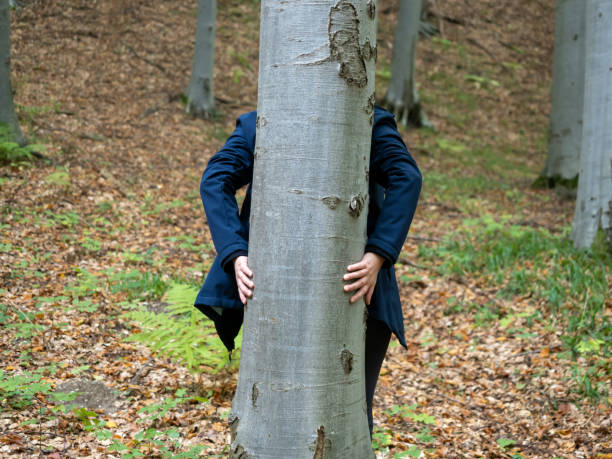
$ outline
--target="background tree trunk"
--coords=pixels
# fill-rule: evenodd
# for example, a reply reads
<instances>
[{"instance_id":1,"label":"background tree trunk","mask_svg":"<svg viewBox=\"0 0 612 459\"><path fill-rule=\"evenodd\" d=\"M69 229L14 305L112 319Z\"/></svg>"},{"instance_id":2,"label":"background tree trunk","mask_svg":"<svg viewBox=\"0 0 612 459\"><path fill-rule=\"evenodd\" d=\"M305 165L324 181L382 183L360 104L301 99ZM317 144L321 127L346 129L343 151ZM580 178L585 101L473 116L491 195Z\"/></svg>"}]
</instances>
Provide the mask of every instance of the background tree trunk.
<instances>
[{"instance_id":1,"label":"background tree trunk","mask_svg":"<svg viewBox=\"0 0 612 459\"><path fill-rule=\"evenodd\" d=\"M25 140L23 136L15 113L12 93L10 63L10 21L9 0L0 0L0 124L5 124L9 130L9 137L13 140L21 145L25 144Z\"/></svg>"},{"instance_id":2,"label":"background tree trunk","mask_svg":"<svg viewBox=\"0 0 612 459\"><path fill-rule=\"evenodd\" d=\"M411 124L417 127L425 126L432 127L421 107L420 101L415 84L415 73L416 51L418 39L422 6L422 0L401 0L394 40L391 73L391 78L388 89L383 101L383 105L396 116L397 120L405 125Z\"/></svg>"},{"instance_id":3,"label":"background tree trunk","mask_svg":"<svg viewBox=\"0 0 612 459\"><path fill-rule=\"evenodd\" d=\"M612 0L592 0L586 3L586 61L582 151L576 208L573 225L572 238L576 247L585 248L591 246L599 228L603 229L612 248L612 76Z\"/></svg>"},{"instance_id":4,"label":"background tree trunk","mask_svg":"<svg viewBox=\"0 0 612 459\"><path fill-rule=\"evenodd\" d=\"M374 458L366 416L364 369L365 306L362 300L351 306L341 280L347 265L361 259L365 245L368 198L368 172L374 104L374 80L376 32L374 3L370 0L313 2L264 0L261 8L260 69L258 95L258 112L249 257L255 283L254 296L246 308L239 377L231 421L233 435L232 458Z\"/></svg>"},{"instance_id":5,"label":"background tree trunk","mask_svg":"<svg viewBox=\"0 0 612 459\"><path fill-rule=\"evenodd\" d=\"M553 186L559 183L575 188L579 171L582 134L582 119L583 115L585 66L585 0L556 0L555 33L550 123L550 134L546 164L541 176L547 181L548 186Z\"/></svg>"},{"instance_id":6,"label":"background tree trunk","mask_svg":"<svg viewBox=\"0 0 612 459\"><path fill-rule=\"evenodd\" d=\"M198 0L197 24L195 46L191 78L186 92L187 102L186 112L204 118L209 118L215 114L215 108L213 86L214 52L216 21L216 0Z\"/></svg>"}]
</instances>

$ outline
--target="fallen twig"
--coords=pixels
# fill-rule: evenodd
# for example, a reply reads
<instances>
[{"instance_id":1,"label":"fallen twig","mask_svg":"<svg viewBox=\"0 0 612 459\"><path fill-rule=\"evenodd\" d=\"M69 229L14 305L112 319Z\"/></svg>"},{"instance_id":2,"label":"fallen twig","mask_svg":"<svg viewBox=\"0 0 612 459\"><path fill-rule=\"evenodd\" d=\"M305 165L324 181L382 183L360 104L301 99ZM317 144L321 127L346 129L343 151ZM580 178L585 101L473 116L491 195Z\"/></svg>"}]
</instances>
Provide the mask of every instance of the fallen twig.
<instances>
[{"instance_id":1,"label":"fallen twig","mask_svg":"<svg viewBox=\"0 0 612 459\"><path fill-rule=\"evenodd\" d=\"M420 204L422 207L423 205L428 206L438 207L445 210L452 212L461 213L463 213L459 208L445 204L433 201L426 201Z\"/></svg>"},{"instance_id":2,"label":"fallen twig","mask_svg":"<svg viewBox=\"0 0 612 459\"><path fill-rule=\"evenodd\" d=\"M485 292L478 288L474 286L464 279L460 277L455 277L451 279L457 283L465 286L471 290L474 293L485 298L497 306L502 310L506 310L505 305Z\"/></svg>"},{"instance_id":3,"label":"fallen twig","mask_svg":"<svg viewBox=\"0 0 612 459\"><path fill-rule=\"evenodd\" d=\"M137 384L140 380L141 379L149 373L152 367L153 358L150 358L134 375L130 380L130 384L133 385L137 385ZM148 369L145 374L145 369Z\"/></svg>"},{"instance_id":4,"label":"fallen twig","mask_svg":"<svg viewBox=\"0 0 612 459\"><path fill-rule=\"evenodd\" d=\"M438 20L438 28L440 36L440 37L444 38L444 24L442 15L438 12L437 3L435 0L431 0L435 11L432 11L432 13Z\"/></svg>"},{"instance_id":5,"label":"fallen twig","mask_svg":"<svg viewBox=\"0 0 612 459\"><path fill-rule=\"evenodd\" d=\"M548 226L544 224L537 222L533 220L521 220L519 221L510 221L509 223L512 225L522 226L533 227L537 228L538 227L544 228L554 233L555 229Z\"/></svg>"},{"instance_id":6,"label":"fallen twig","mask_svg":"<svg viewBox=\"0 0 612 459\"><path fill-rule=\"evenodd\" d=\"M143 119L147 117L161 109L167 105L180 99L182 93L176 94L169 94L167 100L164 102L148 108L141 113L138 118Z\"/></svg>"},{"instance_id":7,"label":"fallen twig","mask_svg":"<svg viewBox=\"0 0 612 459\"><path fill-rule=\"evenodd\" d=\"M442 240L437 238L427 237L418 236L414 235L408 235L407 238L412 240L428 242L442 242Z\"/></svg>"},{"instance_id":8,"label":"fallen twig","mask_svg":"<svg viewBox=\"0 0 612 459\"><path fill-rule=\"evenodd\" d=\"M122 43L129 51L133 53L135 57L139 59L156 68L166 75L169 76L169 75L165 68L159 64L145 57L140 55L135 49L123 41Z\"/></svg>"},{"instance_id":9,"label":"fallen twig","mask_svg":"<svg viewBox=\"0 0 612 459\"><path fill-rule=\"evenodd\" d=\"M464 279L460 277L453 277L450 279L457 283L463 285L469 289L475 294L483 297L500 308L502 310L506 309L505 305L485 292L478 288L474 286ZM432 266L426 266L417 264L404 257L397 259L397 263L413 267L419 269L427 270L435 273L441 276L446 274L441 270Z\"/></svg>"},{"instance_id":10,"label":"fallen twig","mask_svg":"<svg viewBox=\"0 0 612 459\"><path fill-rule=\"evenodd\" d=\"M465 26L465 22L461 19L454 17L446 15L442 15L441 18L450 23L458 25Z\"/></svg>"},{"instance_id":11,"label":"fallen twig","mask_svg":"<svg viewBox=\"0 0 612 459\"><path fill-rule=\"evenodd\" d=\"M433 267L423 266L424 265L419 265L411 261L406 258L398 258L397 263L413 267L419 269L427 270L435 272L441 275L443 274L442 272Z\"/></svg>"},{"instance_id":12,"label":"fallen twig","mask_svg":"<svg viewBox=\"0 0 612 459\"><path fill-rule=\"evenodd\" d=\"M509 71L505 64L497 59L497 57L492 53L483 45L474 39L468 36L467 41L467 42L475 46L483 51L498 65L506 72L508 72Z\"/></svg>"}]
</instances>

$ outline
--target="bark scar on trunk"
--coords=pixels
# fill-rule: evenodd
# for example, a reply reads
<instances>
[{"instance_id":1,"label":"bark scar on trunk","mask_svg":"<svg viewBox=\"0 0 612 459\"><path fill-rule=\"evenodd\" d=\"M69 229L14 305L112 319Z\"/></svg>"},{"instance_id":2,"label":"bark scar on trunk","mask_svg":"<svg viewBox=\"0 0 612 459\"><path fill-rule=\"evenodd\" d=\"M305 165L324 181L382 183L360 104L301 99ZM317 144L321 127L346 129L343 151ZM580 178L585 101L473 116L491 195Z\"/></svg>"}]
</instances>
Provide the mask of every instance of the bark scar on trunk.
<instances>
[{"instance_id":1,"label":"bark scar on trunk","mask_svg":"<svg viewBox=\"0 0 612 459\"><path fill-rule=\"evenodd\" d=\"M330 55L331 59L340 62L339 76L343 78L349 85L354 85L360 88L367 86L367 78L365 60L359 45L359 21L355 6L346 0L340 0L337 4L330 9L330 14L328 30L329 37Z\"/></svg>"},{"instance_id":2,"label":"bark scar on trunk","mask_svg":"<svg viewBox=\"0 0 612 459\"><path fill-rule=\"evenodd\" d=\"M335 196L328 196L321 198L321 201L328 207L333 210L336 208L340 201L341 201L339 197Z\"/></svg>"},{"instance_id":3,"label":"bark scar on trunk","mask_svg":"<svg viewBox=\"0 0 612 459\"><path fill-rule=\"evenodd\" d=\"M211 88L211 83L209 78L200 78L201 82L204 92L209 92Z\"/></svg>"},{"instance_id":4,"label":"bark scar on trunk","mask_svg":"<svg viewBox=\"0 0 612 459\"><path fill-rule=\"evenodd\" d=\"M371 126L373 126L374 114L376 101L375 96L373 93L368 99L367 104L364 108L365 112L369 115L369 122Z\"/></svg>"},{"instance_id":5,"label":"bark scar on trunk","mask_svg":"<svg viewBox=\"0 0 612 459\"><path fill-rule=\"evenodd\" d=\"M323 459L326 457L326 453L331 447L331 440L327 439L325 435L325 431L324 426L320 426L317 430L317 438L314 447L314 452L313 459ZM312 449L312 445L310 448Z\"/></svg>"},{"instance_id":6,"label":"bark scar on trunk","mask_svg":"<svg viewBox=\"0 0 612 459\"><path fill-rule=\"evenodd\" d=\"M375 45L374 47L370 44L369 40L367 40L361 49L361 53L364 59L367 60L374 58L375 62L377 58L377 48Z\"/></svg>"},{"instance_id":7,"label":"bark scar on trunk","mask_svg":"<svg viewBox=\"0 0 612 459\"><path fill-rule=\"evenodd\" d=\"M364 108L365 112L369 115L373 115L375 108L376 101L374 93L373 92L368 99L366 107Z\"/></svg>"},{"instance_id":8,"label":"bark scar on trunk","mask_svg":"<svg viewBox=\"0 0 612 459\"><path fill-rule=\"evenodd\" d=\"M374 0L369 0L367 3L366 8L367 6L367 12L370 19L373 20L375 19L376 7L374 2L372 1Z\"/></svg>"},{"instance_id":9,"label":"bark scar on trunk","mask_svg":"<svg viewBox=\"0 0 612 459\"><path fill-rule=\"evenodd\" d=\"M355 218L358 218L363 208L364 204L364 197L359 193L352 197L349 202L348 210L350 215Z\"/></svg>"},{"instance_id":10,"label":"bark scar on trunk","mask_svg":"<svg viewBox=\"0 0 612 459\"><path fill-rule=\"evenodd\" d=\"M346 348L342 350L340 357L341 363L345 374L350 374L352 370L353 366L353 361L354 357L353 354Z\"/></svg>"},{"instance_id":11,"label":"bark scar on trunk","mask_svg":"<svg viewBox=\"0 0 612 459\"><path fill-rule=\"evenodd\" d=\"M233 442L236 436L237 431L240 419L237 415L232 413L228 419L230 427L230 441Z\"/></svg>"},{"instance_id":12,"label":"bark scar on trunk","mask_svg":"<svg viewBox=\"0 0 612 459\"><path fill-rule=\"evenodd\" d=\"M254 459L251 455L246 452L242 445L236 445L236 446L232 451L230 457L230 459Z\"/></svg>"},{"instance_id":13,"label":"bark scar on trunk","mask_svg":"<svg viewBox=\"0 0 612 459\"><path fill-rule=\"evenodd\" d=\"M261 158L261 155L266 153L266 149L262 147L258 146L256 146L254 152L254 159Z\"/></svg>"},{"instance_id":14,"label":"bark scar on trunk","mask_svg":"<svg viewBox=\"0 0 612 459\"><path fill-rule=\"evenodd\" d=\"M259 396L259 392L258 385L257 383L254 383L252 387L251 397L252 401L252 404L255 409L256 406L256 402Z\"/></svg>"}]
</instances>

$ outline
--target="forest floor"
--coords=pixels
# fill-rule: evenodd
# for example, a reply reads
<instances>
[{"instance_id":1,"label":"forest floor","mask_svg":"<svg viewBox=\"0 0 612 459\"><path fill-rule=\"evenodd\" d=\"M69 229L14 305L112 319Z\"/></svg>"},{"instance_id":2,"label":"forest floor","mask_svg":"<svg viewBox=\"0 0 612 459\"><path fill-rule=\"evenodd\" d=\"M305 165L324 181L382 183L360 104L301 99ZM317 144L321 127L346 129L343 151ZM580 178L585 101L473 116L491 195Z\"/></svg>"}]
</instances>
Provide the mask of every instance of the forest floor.
<instances>
[{"instance_id":1,"label":"forest floor","mask_svg":"<svg viewBox=\"0 0 612 459\"><path fill-rule=\"evenodd\" d=\"M215 88L220 116L208 122L187 117L181 95L189 80L195 28L196 2L84 0L47 1L23 0L12 18L12 73L18 113L27 138L46 146L47 161L7 164L0 168L1 219L0 224L0 350L0 457L117 457L130 451L154 457L165 448L181 452L200 444L203 457L226 457L229 432L227 420L237 376L236 368L193 375L182 364L125 339L140 328L122 315L134 305L162 305L170 280L200 286L215 254L199 199L198 186L205 164L232 130L236 116L256 108L258 63L259 1L219 0ZM375 447L378 457L507 458L612 458L612 435L609 374L601 371L611 360L593 366L601 341L581 341L580 353L568 353L565 308L582 307L575 299L602 294L588 291L572 296L571 282L556 289L543 286L566 246L574 202L562 193L532 187L545 160L552 61L554 1L446 0L432 3L430 21L441 33L419 42L417 79L423 104L437 131L401 129L405 140L423 172L425 188L397 270L403 301L408 350L394 343L384 364L375 401ZM388 80L398 0L379 5L377 96L382 97ZM55 412L51 391L92 380L91 398L101 397L102 410ZM607 297L601 315L611 315L612 304ZM610 266L604 268L604 282L610 282Z\"/></svg>"}]
</instances>

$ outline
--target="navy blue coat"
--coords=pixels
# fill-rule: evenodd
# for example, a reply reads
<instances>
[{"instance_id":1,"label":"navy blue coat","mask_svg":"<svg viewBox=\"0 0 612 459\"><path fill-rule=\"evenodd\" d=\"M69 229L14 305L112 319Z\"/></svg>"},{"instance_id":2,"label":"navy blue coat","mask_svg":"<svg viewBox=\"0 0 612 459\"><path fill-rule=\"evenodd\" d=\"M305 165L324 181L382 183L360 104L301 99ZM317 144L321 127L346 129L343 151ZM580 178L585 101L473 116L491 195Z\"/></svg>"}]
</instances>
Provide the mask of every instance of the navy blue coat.
<instances>
[{"instance_id":1,"label":"navy blue coat","mask_svg":"<svg viewBox=\"0 0 612 459\"><path fill-rule=\"evenodd\" d=\"M200 192L217 255L215 260L195 301L195 306L214 321L220 337L228 349L232 350L243 319L243 306L238 295L232 262L235 257L248 254L249 223L252 179L256 130L256 111L239 116L234 131L220 151L211 158L201 179ZM420 171L401 138L392 115L383 109L375 107L370 159L369 192L370 196L367 229L368 238L364 250L377 253L386 260L379 273L376 286L368 309L370 317L383 321L396 336L402 345L406 347L400 297L393 267L401 251L415 211L422 182ZM248 184L245 198L240 213L235 197L236 191Z\"/></svg>"}]
</instances>

